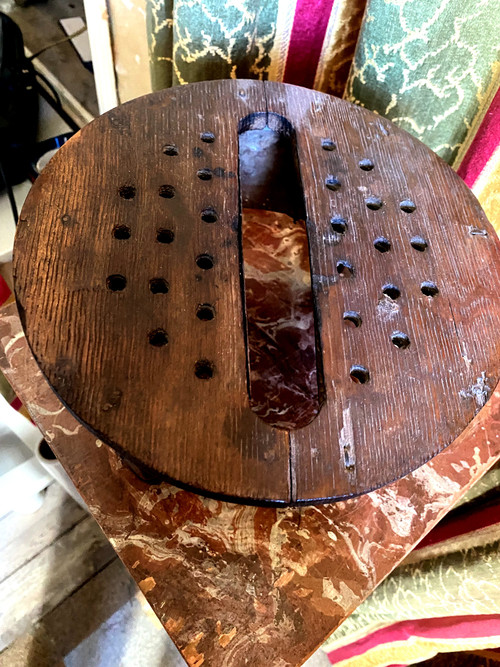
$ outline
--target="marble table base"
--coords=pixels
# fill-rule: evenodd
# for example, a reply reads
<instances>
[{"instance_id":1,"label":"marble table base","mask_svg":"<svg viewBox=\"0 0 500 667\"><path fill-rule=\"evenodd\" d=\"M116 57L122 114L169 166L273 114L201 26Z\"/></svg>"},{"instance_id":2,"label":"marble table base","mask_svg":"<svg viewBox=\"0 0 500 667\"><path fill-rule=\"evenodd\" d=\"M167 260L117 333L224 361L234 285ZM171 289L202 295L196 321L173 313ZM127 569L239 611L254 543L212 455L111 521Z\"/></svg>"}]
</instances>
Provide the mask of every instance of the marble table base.
<instances>
[{"instance_id":1,"label":"marble table base","mask_svg":"<svg viewBox=\"0 0 500 667\"><path fill-rule=\"evenodd\" d=\"M467 430L447 449L412 474L384 488L346 502L293 509L256 508L207 499L167 484L149 485L123 464L119 456L85 429L62 405L45 381L28 348L14 304L0 310L0 366L77 487L94 516L190 666L238 667L242 665L284 667L301 665L341 622L355 609L500 456L500 393L498 389Z\"/></svg>"}]
</instances>

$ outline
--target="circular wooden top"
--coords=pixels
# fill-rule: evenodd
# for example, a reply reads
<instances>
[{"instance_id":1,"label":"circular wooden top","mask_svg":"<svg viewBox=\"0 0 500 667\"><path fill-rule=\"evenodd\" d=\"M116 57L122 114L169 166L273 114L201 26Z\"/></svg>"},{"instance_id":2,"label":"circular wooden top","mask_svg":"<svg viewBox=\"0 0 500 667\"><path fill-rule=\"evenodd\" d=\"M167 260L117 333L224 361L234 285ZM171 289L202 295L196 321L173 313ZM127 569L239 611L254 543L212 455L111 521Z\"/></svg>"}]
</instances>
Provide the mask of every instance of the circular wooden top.
<instances>
[{"instance_id":1,"label":"circular wooden top","mask_svg":"<svg viewBox=\"0 0 500 667\"><path fill-rule=\"evenodd\" d=\"M499 378L500 258L498 239L478 203L457 175L425 146L383 118L332 97L289 85L248 81L216 81L170 89L129 102L96 119L59 150L34 185L20 216L14 254L16 296L26 335L35 358L57 395L87 427L141 468L204 493L256 503L318 502L360 494L408 474L450 444L464 429L490 395ZM247 381L246 323L242 295L238 135L240 120L265 111L286 118L293 129L304 196L317 329L318 376L322 403L319 414L306 425L292 430L270 426L251 409Z\"/></svg>"}]
</instances>

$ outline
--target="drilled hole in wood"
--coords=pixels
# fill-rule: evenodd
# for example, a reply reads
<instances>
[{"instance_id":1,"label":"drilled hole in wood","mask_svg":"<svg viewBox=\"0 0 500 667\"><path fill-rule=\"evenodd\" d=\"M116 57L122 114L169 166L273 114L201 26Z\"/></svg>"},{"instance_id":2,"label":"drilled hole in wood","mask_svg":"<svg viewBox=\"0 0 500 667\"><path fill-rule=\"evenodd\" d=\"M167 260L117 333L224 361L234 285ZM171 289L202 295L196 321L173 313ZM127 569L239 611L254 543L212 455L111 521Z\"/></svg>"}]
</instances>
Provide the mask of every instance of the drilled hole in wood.
<instances>
[{"instance_id":1,"label":"drilled hole in wood","mask_svg":"<svg viewBox=\"0 0 500 667\"><path fill-rule=\"evenodd\" d=\"M197 171L197 175L200 180L207 181L212 179L212 171L208 168L202 168Z\"/></svg>"},{"instance_id":2,"label":"drilled hole in wood","mask_svg":"<svg viewBox=\"0 0 500 667\"><path fill-rule=\"evenodd\" d=\"M379 237L375 239L374 244L375 249L381 253L385 253L389 251L391 247L391 243L390 242L387 238L383 237Z\"/></svg>"},{"instance_id":3,"label":"drilled hole in wood","mask_svg":"<svg viewBox=\"0 0 500 667\"><path fill-rule=\"evenodd\" d=\"M109 290L114 292L121 291L125 289L127 283L126 279L123 275L119 274L114 274L109 276L106 280L106 285Z\"/></svg>"},{"instance_id":4,"label":"drilled hole in wood","mask_svg":"<svg viewBox=\"0 0 500 667\"><path fill-rule=\"evenodd\" d=\"M360 168L361 169L365 171L371 171L374 167L374 166L373 162L369 159L361 159L358 164Z\"/></svg>"},{"instance_id":5,"label":"drilled hole in wood","mask_svg":"<svg viewBox=\"0 0 500 667\"><path fill-rule=\"evenodd\" d=\"M371 196L365 199L365 203L368 209L373 210L378 210L383 206L383 202L381 198L375 196Z\"/></svg>"},{"instance_id":6,"label":"drilled hole in wood","mask_svg":"<svg viewBox=\"0 0 500 667\"><path fill-rule=\"evenodd\" d=\"M174 238L174 233L172 230L164 228L159 228L156 232L156 240L160 243L165 244L169 244L173 242Z\"/></svg>"},{"instance_id":7,"label":"drilled hole in wood","mask_svg":"<svg viewBox=\"0 0 500 667\"><path fill-rule=\"evenodd\" d=\"M119 195L121 198L129 200L134 198L136 194L136 189L134 186L130 185L123 185L118 189Z\"/></svg>"},{"instance_id":8,"label":"drilled hole in wood","mask_svg":"<svg viewBox=\"0 0 500 667\"><path fill-rule=\"evenodd\" d=\"M410 340L407 334L399 331L392 332L391 339L392 343L397 347L401 349L407 349L410 345Z\"/></svg>"},{"instance_id":9,"label":"drilled hole in wood","mask_svg":"<svg viewBox=\"0 0 500 667\"><path fill-rule=\"evenodd\" d=\"M161 185L159 188L159 196L163 198L169 199L174 197L175 195L175 190L174 186L170 185Z\"/></svg>"},{"instance_id":10,"label":"drilled hole in wood","mask_svg":"<svg viewBox=\"0 0 500 667\"><path fill-rule=\"evenodd\" d=\"M354 267L349 261L345 260L339 260L336 265L337 270L338 274L342 277L351 277L354 273Z\"/></svg>"},{"instance_id":11,"label":"drilled hole in wood","mask_svg":"<svg viewBox=\"0 0 500 667\"><path fill-rule=\"evenodd\" d=\"M247 341L248 394L252 411L270 426L288 429L300 428L311 422L321 409L320 386L321 360L316 348L316 331L305 207L303 187L298 166L295 131L287 119L274 113L257 112L241 119L239 129L239 175L241 206L241 241L243 272L243 292Z\"/></svg>"},{"instance_id":12,"label":"drilled hole in wood","mask_svg":"<svg viewBox=\"0 0 500 667\"><path fill-rule=\"evenodd\" d=\"M168 283L165 279L161 278L154 278L149 281L149 287L150 291L154 294L164 294L168 293L169 289Z\"/></svg>"},{"instance_id":13,"label":"drilled hole in wood","mask_svg":"<svg viewBox=\"0 0 500 667\"><path fill-rule=\"evenodd\" d=\"M214 223L218 220L218 216L214 208L207 208L203 210L201 214L201 218L204 222L209 223Z\"/></svg>"},{"instance_id":14,"label":"drilled hole in wood","mask_svg":"<svg viewBox=\"0 0 500 667\"><path fill-rule=\"evenodd\" d=\"M336 191L340 189L341 185L340 181L335 177L333 175L329 175L325 180L325 184L328 189L332 191Z\"/></svg>"},{"instance_id":15,"label":"drilled hole in wood","mask_svg":"<svg viewBox=\"0 0 500 667\"><path fill-rule=\"evenodd\" d=\"M126 240L130 238L131 232L130 228L126 225L118 225L113 228L113 237L118 240Z\"/></svg>"},{"instance_id":16,"label":"drilled hole in wood","mask_svg":"<svg viewBox=\"0 0 500 667\"><path fill-rule=\"evenodd\" d=\"M357 328L361 326L362 322L362 318L360 313L356 311L346 311L343 315L343 319L346 324L353 327Z\"/></svg>"},{"instance_id":17,"label":"drilled hole in wood","mask_svg":"<svg viewBox=\"0 0 500 667\"><path fill-rule=\"evenodd\" d=\"M161 347L165 346L168 342L168 337L166 331L160 328L158 328L149 332L148 337L149 342L152 346L157 347Z\"/></svg>"},{"instance_id":18,"label":"drilled hole in wood","mask_svg":"<svg viewBox=\"0 0 500 667\"><path fill-rule=\"evenodd\" d=\"M197 309L196 314L197 318L203 321L210 321L214 319L215 315L215 310L213 306L209 304L200 304Z\"/></svg>"},{"instance_id":19,"label":"drilled hole in wood","mask_svg":"<svg viewBox=\"0 0 500 667\"><path fill-rule=\"evenodd\" d=\"M211 361L205 360L200 360L195 363L195 373L196 377L200 379L207 380L212 378L214 374L214 366Z\"/></svg>"},{"instance_id":20,"label":"drilled hole in wood","mask_svg":"<svg viewBox=\"0 0 500 667\"><path fill-rule=\"evenodd\" d=\"M412 247L416 250L420 252L424 252L428 246L427 242L423 237L419 236L415 236L411 238L410 243Z\"/></svg>"},{"instance_id":21,"label":"drilled hole in wood","mask_svg":"<svg viewBox=\"0 0 500 667\"><path fill-rule=\"evenodd\" d=\"M434 297L439 293L439 290L437 286L434 282L430 281L424 281L421 285L421 291L425 296Z\"/></svg>"},{"instance_id":22,"label":"drilled hole in wood","mask_svg":"<svg viewBox=\"0 0 500 667\"><path fill-rule=\"evenodd\" d=\"M333 231L339 234L345 234L347 230L348 225L346 220L340 217L332 217L330 221L331 226Z\"/></svg>"},{"instance_id":23,"label":"drilled hole in wood","mask_svg":"<svg viewBox=\"0 0 500 667\"><path fill-rule=\"evenodd\" d=\"M200 255L196 258L196 263L199 268L203 270L208 270L213 268L214 262L213 257L210 255L205 253Z\"/></svg>"},{"instance_id":24,"label":"drilled hole in wood","mask_svg":"<svg viewBox=\"0 0 500 667\"><path fill-rule=\"evenodd\" d=\"M178 147L174 144L167 144L163 146L163 153L168 156L176 156L179 154Z\"/></svg>"},{"instance_id":25,"label":"drilled hole in wood","mask_svg":"<svg viewBox=\"0 0 500 667\"><path fill-rule=\"evenodd\" d=\"M399 288L393 284L385 284L382 288L382 290L383 294L387 296L393 300L395 300L401 296L401 293Z\"/></svg>"},{"instance_id":26,"label":"drilled hole in wood","mask_svg":"<svg viewBox=\"0 0 500 667\"><path fill-rule=\"evenodd\" d=\"M353 365L350 370L350 377L352 381L358 384L363 384L367 383L370 379L370 375L368 369L361 365Z\"/></svg>"},{"instance_id":27,"label":"drilled hole in wood","mask_svg":"<svg viewBox=\"0 0 500 667\"><path fill-rule=\"evenodd\" d=\"M321 145L323 149L327 151L331 151L335 150L336 146L335 142L333 140L325 138L326 139L322 139Z\"/></svg>"},{"instance_id":28,"label":"drilled hole in wood","mask_svg":"<svg viewBox=\"0 0 500 667\"><path fill-rule=\"evenodd\" d=\"M413 212L416 208L416 206L414 202L410 200L404 200L400 202L400 209L405 212L409 213Z\"/></svg>"},{"instance_id":29,"label":"drilled hole in wood","mask_svg":"<svg viewBox=\"0 0 500 667\"><path fill-rule=\"evenodd\" d=\"M211 132L207 131L201 133L200 136L201 141L202 141L206 143L213 143L215 140L215 135Z\"/></svg>"}]
</instances>

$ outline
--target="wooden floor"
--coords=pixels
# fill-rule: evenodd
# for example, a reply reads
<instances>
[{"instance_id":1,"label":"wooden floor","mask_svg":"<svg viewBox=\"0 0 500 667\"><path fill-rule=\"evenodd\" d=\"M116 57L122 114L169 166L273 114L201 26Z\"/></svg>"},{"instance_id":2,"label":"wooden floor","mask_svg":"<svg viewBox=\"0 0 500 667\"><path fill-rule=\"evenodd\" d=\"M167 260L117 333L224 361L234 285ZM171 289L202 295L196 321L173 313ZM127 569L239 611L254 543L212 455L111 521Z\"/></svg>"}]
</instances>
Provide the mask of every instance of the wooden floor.
<instances>
[{"instance_id":1,"label":"wooden floor","mask_svg":"<svg viewBox=\"0 0 500 667\"><path fill-rule=\"evenodd\" d=\"M0 651L0 665L9 667L25 665L40 667L61 664L79 667L122 665L169 665L177 667L185 664L95 521L56 484L52 483L48 489L43 507L32 515L10 514L0 521Z\"/></svg>"},{"instance_id":2,"label":"wooden floor","mask_svg":"<svg viewBox=\"0 0 500 667\"><path fill-rule=\"evenodd\" d=\"M30 515L12 513L0 520L0 652L0 667L53 667L57 665L74 667L185 667L185 663L132 579L93 519L55 482L47 488L45 501L41 509ZM308 667L323 667L329 664L325 654L319 652L307 663Z\"/></svg>"},{"instance_id":3,"label":"wooden floor","mask_svg":"<svg viewBox=\"0 0 500 667\"><path fill-rule=\"evenodd\" d=\"M0 8L16 22L22 31L25 47L33 54L49 45L58 42L66 36L59 23L60 18L75 17L85 18L83 0L53 0L31 4L24 8L18 6L14 0L5 0ZM51 47L34 62L37 70L55 77L58 91L68 109L71 105L66 97L66 92L72 99L77 101L89 115L85 122L92 116L99 115L93 74L85 68L71 42L64 42Z\"/></svg>"}]
</instances>

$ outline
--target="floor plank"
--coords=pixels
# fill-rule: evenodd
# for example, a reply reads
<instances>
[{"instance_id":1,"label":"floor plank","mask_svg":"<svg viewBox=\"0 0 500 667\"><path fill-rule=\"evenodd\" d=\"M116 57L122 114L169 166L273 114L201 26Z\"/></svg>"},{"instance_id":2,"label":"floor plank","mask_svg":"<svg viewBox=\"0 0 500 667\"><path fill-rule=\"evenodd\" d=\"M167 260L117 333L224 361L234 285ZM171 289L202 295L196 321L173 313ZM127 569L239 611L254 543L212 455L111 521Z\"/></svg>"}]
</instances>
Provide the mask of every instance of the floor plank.
<instances>
[{"instance_id":1,"label":"floor plank","mask_svg":"<svg viewBox=\"0 0 500 667\"><path fill-rule=\"evenodd\" d=\"M36 513L24 515L12 512L0 521L0 583L8 577L84 518L86 513L63 489L58 483L54 482L47 488L43 506Z\"/></svg>"},{"instance_id":2,"label":"floor plank","mask_svg":"<svg viewBox=\"0 0 500 667\"><path fill-rule=\"evenodd\" d=\"M185 663L120 560L116 559L50 612L23 636L19 638L0 655L0 667L19 667L29 665L40 667L53 667L61 665L68 667L108 667L113 664L122 667L187 667ZM324 653L318 651L304 667L324 667L330 663Z\"/></svg>"},{"instance_id":3,"label":"floor plank","mask_svg":"<svg viewBox=\"0 0 500 667\"><path fill-rule=\"evenodd\" d=\"M92 518L86 517L0 584L0 650L7 646L19 636L25 633L32 623L41 618L113 560L116 556L112 548Z\"/></svg>"},{"instance_id":4,"label":"floor plank","mask_svg":"<svg viewBox=\"0 0 500 667\"><path fill-rule=\"evenodd\" d=\"M65 0L52 0L48 2L34 4L22 9L13 2L6 7L8 15L18 24L22 31L25 45L32 54L49 45L67 36L58 23L60 18L79 16L85 19L83 0L74 0L70 3ZM49 49L40 55L40 61L83 106L94 116L98 115L97 100L93 74L85 68L71 42L65 42Z\"/></svg>"}]
</instances>

